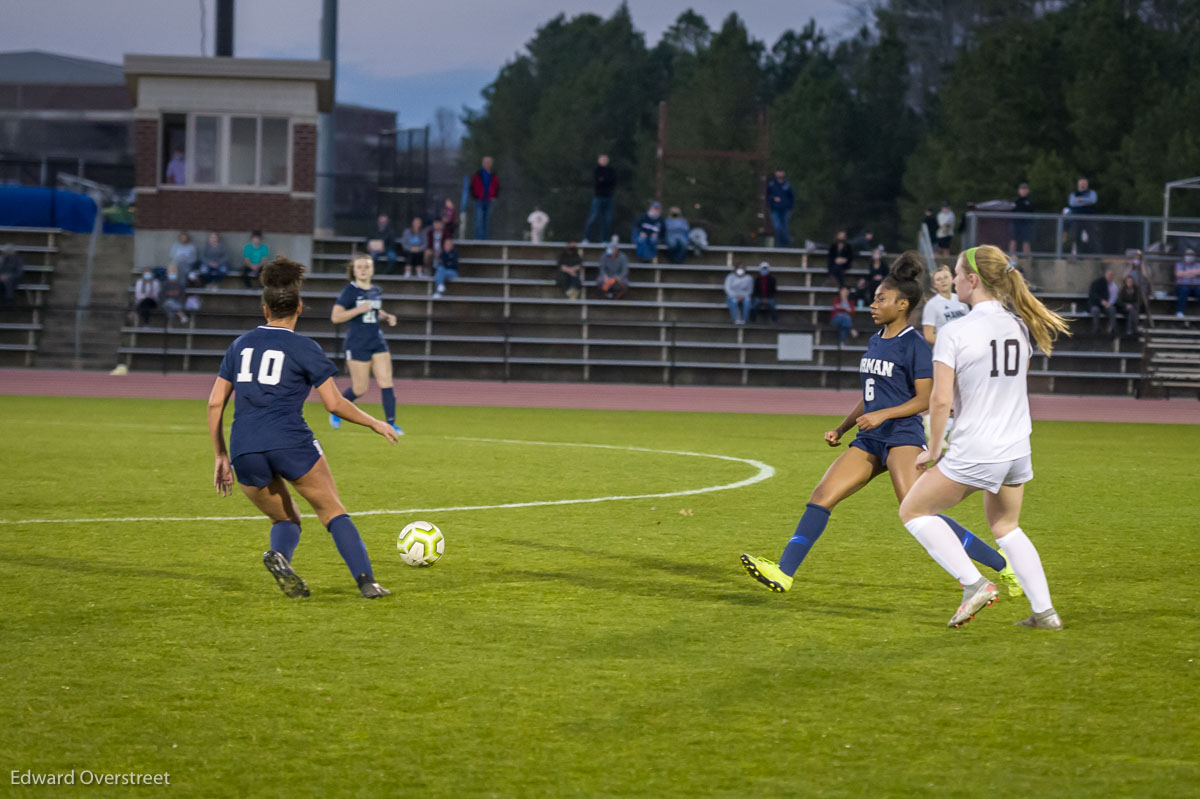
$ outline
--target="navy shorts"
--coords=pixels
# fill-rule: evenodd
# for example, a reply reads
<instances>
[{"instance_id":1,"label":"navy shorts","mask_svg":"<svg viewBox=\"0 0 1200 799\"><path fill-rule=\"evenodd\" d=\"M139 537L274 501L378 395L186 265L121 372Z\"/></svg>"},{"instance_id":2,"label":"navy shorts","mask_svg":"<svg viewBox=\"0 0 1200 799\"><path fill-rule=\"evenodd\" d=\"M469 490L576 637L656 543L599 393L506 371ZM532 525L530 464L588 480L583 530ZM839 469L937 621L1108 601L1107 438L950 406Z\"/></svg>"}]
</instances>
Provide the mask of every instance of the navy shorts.
<instances>
[{"instance_id":1,"label":"navy shorts","mask_svg":"<svg viewBox=\"0 0 1200 799\"><path fill-rule=\"evenodd\" d=\"M318 442L314 439L309 445L268 451L242 454L231 461L239 484L261 488L270 484L277 475L289 481L295 481L309 472L323 454Z\"/></svg>"},{"instance_id":2,"label":"navy shorts","mask_svg":"<svg viewBox=\"0 0 1200 799\"><path fill-rule=\"evenodd\" d=\"M887 467L887 457L891 448L901 446L913 446L923 449L927 448L924 435L906 431L892 436L886 440L859 436L851 443L851 447L856 447L876 457L886 470Z\"/></svg>"},{"instance_id":3,"label":"navy shorts","mask_svg":"<svg viewBox=\"0 0 1200 799\"><path fill-rule=\"evenodd\" d=\"M368 343L364 346L348 346L345 350L345 356L347 360L367 362L371 361L375 353L388 352L388 348L381 336L377 341Z\"/></svg>"}]
</instances>

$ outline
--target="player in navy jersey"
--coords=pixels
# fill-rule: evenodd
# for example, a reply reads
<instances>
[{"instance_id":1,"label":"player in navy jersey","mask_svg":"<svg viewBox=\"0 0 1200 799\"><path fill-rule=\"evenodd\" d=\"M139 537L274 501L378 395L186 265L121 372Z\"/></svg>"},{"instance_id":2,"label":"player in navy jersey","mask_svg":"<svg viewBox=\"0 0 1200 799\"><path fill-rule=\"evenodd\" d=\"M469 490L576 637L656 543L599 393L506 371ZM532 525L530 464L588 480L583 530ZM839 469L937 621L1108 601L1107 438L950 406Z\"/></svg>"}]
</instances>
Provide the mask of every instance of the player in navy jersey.
<instances>
[{"instance_id":1,"label":"player in navy jersey","mask_svg":"<svg viewBox=\"0 0 1200 799\"><path fill-rule=\"evenodd\" d=\"M788 542L779 563L743 553L740 560L749 575L774 592L788 592L797 569L824 530L834 507L885 471L889 473L898 500L902 501L919 476L916 467L917 457L926 447L921 414L928 407L933 373L931 350L921 334L908 324L908 318L922 300L922 257L912 250L899 256L878 288L871 309L872 319L884 328L873 336L860 363L862 398L838 427L823 434L829 447L837 447L843 434L856 425L859 432L849 449L836 459L813 492L793 537ZM1000 572L1008 566L1000 554L950 519L968 556Z\"/></svg>"},{"instance_id":2,"label":"player in navy jersey","mask_svg":"<svg viewBox=\"0 0 1200 799\"><path fill-rule=\"evenodd\" d=\"M379 325L380 318L392 326L396 326L396 317L382 309L382 289L372 284L374 260L366 255L356 257L347 265L347 275L350 281L340 294L332 311L331 320L334 324L347 324L343 347L352 382L341 394L352 402L367 393L372 372L380 388L384 412L387 421L398 435L403 435L403 431L396 423L395 397L393 383L391 356ZM339 429L341 420L337 414L330 414L330 425Z\"/></svg>"},{"instance_id":3,"label":"player in navy jersey","mask_svg":"<svg viewBox=\"0 0 1200 799\"><path fill-rule=\"evenodd\" d=\"M305 267L279 257L261 270L263 311L267 323L237 338L225 354L208 402L208 423L216 455L214 483L221 496L231 495L234 476L245 494L273 523L270 533L271 548L263 554L263 562L287 597L309 596L309 588L290 566L300 535L301 515L287 488L287 481L309 502L322 524L327 528L365 598L385 597L390 593L376 581L364 543L341 503L326 459L301 413L312 386L316 388L327 410L355 423L368 427L395 444L397 436L391 426L370 416L339 394L333 377L337 369L315 342L294 332L303 304L299 295ZM224 411L231 395L235 395L234 419L227 451L223 426Z\"/></svg>"}]
</instances>

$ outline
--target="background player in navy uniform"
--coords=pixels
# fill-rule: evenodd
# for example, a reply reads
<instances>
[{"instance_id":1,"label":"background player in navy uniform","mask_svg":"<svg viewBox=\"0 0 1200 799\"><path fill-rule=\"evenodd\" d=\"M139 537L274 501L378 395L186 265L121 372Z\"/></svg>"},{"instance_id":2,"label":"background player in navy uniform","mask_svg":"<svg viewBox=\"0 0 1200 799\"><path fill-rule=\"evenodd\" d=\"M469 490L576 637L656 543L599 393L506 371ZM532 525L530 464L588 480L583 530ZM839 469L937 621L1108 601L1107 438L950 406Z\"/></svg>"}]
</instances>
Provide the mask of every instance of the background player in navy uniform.
<instances>
[{"instance_id":1,"label":"background player in navy uniform","mask_svg":"<svg viewBox=\"0 0 1200 799\"><path fill-rule=\"evenodd\" d=\"M394 443L398 439L391 426L363 412L338 393L333 377L337 369L315 342L294 332L303 305L299 296L304 266L278 257L261 271L263 311L268 323L237 338L226 352L208 402L208 423L216 455L214 483L222 496L231 494L234 475L247 497L274 523L270 532L271 549L263 554L263 562L287 597L309 596L308 587L290 566L300 535L301 517L284 481L290 482L312 507L321 523L327 528L365 598L378 598L390 593L376 582L364 543L340 501L328 463L301 412L312 386L316 386L325 408L354 423L367 426ZM230 447L226 449L223 425L223 413L231 395L236 395Z\"/></svg>"},{"instance_id":2,"label":"background player in navy uniform","mask_svg":"<svg viewBox=\"0 0 1200 799\"><path fill-rule=\"evenodd\" d=\"M908 324L908 317L922 301L922 258L911 250L899 256L877 290L871 309L872 319L885 327L873 336L860 363L862 399L838 427L823 434L828 446L837 447L846 431L857 425L859 433L848 449L833 462L814 491L792 539L788 542L779 563L747 554L741 556L742 565L752 577L776 593L790 590L795 572L828 523L832 509L883 472L889 472L898 501L902 501L919 476L916 467L917 456L925 449L925 437L920 414L927 409L932 385L933 366L930 348L920 333ZM970 557L1001 572L1013 591L1019 590L1003 557L956 522L947 518Z\"/></svg>"},{"instance_id":3,"label":"background player in navy uniform","mask_svg":"<svg viewBox=\"0 0 1200 799\"><path fill-rule=\"evenodd\" d=\"M379 325L379 318L395 327L396 317L381 309L382 289L372 284L375 263L370 256L358 256L346 267L350 283L341 291L330 316L334 324L347 324L343 347L352 382L341 394L352 402L367 392L372 371L381 391L382 403L386 419L397 434L403 435L403 431L396 423L396 410L391 357ZM335 429L339 428L341 419L337 414L331 414L330 423Z\"/></svg>"}]
</instances>

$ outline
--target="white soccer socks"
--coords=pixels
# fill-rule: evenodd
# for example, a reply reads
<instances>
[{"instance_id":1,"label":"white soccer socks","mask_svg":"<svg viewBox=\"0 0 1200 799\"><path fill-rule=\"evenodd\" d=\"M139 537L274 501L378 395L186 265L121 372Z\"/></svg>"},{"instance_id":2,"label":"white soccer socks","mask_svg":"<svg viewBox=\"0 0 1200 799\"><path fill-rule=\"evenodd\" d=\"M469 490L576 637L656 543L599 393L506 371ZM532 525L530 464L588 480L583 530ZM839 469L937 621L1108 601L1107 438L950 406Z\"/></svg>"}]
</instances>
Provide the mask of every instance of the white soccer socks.
<instances>
[{"instance_id":1,"label":"white soccer socks","mask_svg":"<svg viewBox=\"0 0 1200 799\"><path fill-rule=\"evenodd\" d=\"M905 523L905 527L922 545L936 562L964 586L972 585L982 579L982 575L965 552L961 542L946 523L936 516L919 516Z\"/></svg>"},{"instance_id":2,"label":"white soccer socks","mask_svg":"<svg viewBox=\"0 0 1200 799\"><path fill-rule=\"evenodd\" d=\"M996 539L998 545L1003 548L1006 559L1013 569L1028 597L1033 611L1037 613L1051 609L1052 605L1046 576L1036 548L1021 528L1017 527L1002 537Z\"/></svg>"}]
</instances>

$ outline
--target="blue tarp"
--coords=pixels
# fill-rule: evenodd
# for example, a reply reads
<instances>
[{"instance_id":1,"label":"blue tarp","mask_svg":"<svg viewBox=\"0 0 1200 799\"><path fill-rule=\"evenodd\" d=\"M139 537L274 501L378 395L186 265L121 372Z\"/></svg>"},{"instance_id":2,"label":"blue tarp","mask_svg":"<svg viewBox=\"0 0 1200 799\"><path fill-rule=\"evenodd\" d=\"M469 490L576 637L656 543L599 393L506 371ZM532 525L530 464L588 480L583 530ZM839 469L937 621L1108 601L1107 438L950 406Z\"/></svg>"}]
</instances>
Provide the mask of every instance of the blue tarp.
<instances>
[{"instance_id":1,"label":"blue tarp","mask_svg":"<svg viewBox=\"0 0 1200 799\"><path fill-rule=\"evenodd\" d=\"M95 202L88 196L71 192L40 187L12 186L0 186L0 226L11 227L54 227L73 232L91 233L97 211Z\"/></svg>"}]
</instances>

